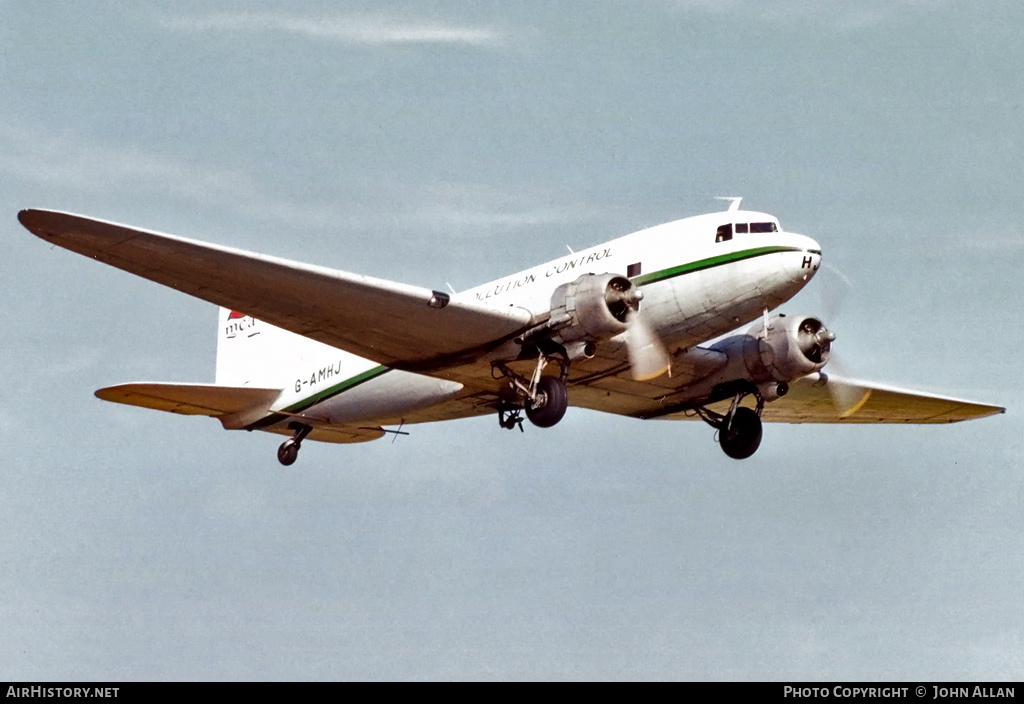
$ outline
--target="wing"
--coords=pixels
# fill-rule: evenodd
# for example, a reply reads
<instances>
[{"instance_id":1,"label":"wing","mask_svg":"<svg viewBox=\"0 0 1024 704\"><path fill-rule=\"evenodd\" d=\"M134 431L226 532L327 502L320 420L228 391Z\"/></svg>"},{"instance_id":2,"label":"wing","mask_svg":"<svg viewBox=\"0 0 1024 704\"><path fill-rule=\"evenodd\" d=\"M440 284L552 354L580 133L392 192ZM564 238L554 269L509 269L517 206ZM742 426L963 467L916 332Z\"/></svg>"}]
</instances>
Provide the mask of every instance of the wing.
<instances>
[{"instance_id":1,"label":"wing","mask_svg":"<svg viewBox=\"0 0 1024 704\"><path fill-rule=\"evenodd\" d=\"M883 385L814 374L793 382L787 395L765 405L762 417L765 422L804 423L898 423L919 424L956 422L1004 413L1003 407ZM647 419L693 420L700 419L692 409L692 402L685 399L685 386L675 391L612 377L585 389L573 388L570 393L574 405ZM728 409L729 401L710 405L713 410L724 413Z\"/></svg>"},{"instance_id":2,"label":"wing","mask_svg":"<svg viewBox=\"0 0 1024 704\"><path fill-rule=\"evenodd\" d=\"M872 383L829 377L826 383L822 383L817 375L799 380L790 385L789 394L765 406L763 419L770 422L805 423L895 423L918 424L951 423L1005 413L1003 407Z\"/></svg>"},{"instance_id":3,"label":"wing","mask_svg":"<svg viewBox=\"0 0 1024 704\"><path fill-rule=\"evenodd\" d=\"M44 240L213 303L242 312L282 328L392 367L425 370L472 360L525 330L532 315L522 308L493 309L454 299L427 289L175 237L60 212L24 209L17 217L26 228Z\"/></svg>"}]
</instances>

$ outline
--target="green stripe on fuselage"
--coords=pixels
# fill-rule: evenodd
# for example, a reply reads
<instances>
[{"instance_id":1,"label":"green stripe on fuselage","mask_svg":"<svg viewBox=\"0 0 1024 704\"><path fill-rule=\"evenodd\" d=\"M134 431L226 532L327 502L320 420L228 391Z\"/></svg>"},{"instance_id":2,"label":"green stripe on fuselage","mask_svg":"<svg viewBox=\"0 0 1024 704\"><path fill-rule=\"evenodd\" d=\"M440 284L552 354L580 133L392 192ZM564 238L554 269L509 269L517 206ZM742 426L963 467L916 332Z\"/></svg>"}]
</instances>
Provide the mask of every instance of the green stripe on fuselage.
<instances>
[{"instance_id":1,"label":"green stripe on fuselage","mask_svg":"<svg viewBox=\"0 0 1024 704\"><path fill-rule=\"evenodd\" d=\"M633 283L640 286L662 281L682 275L773 253L806 251L799 247L785 246L767 246L724 254L695 261L632 278Z\"/></svg>"},{"instance_id":2,"label":"green stripe on fuselage","mask_svg":"<svg viewBox=\"0 0 1024 704\"><path fill-rule=\"evenodd\" d=\"M785 246L766 246L724 254L695 261L632 278L634 284L641 286L666 280L682 275L773 253L807 251L797 247ZM330 387L303 399L250 425L248 429L260 429L288 419L290 414L296 414L318 403L380 376L389 371L388 367L380 365L342 381Z\"/></svg>"},{"instance_id":3,"label":"green stripe on fuselage","mask_svg":"<svg viewBox=\"0 0 1024 704\"><path fill-rule=\"evenodd\" d=\"M303 399L248 426L248 430L264 428L289 418L289 414L296 414L322 401L337 395L382 375L390 370L387 366L379 365L345 380Z\"/></svg>"}]
</instances>

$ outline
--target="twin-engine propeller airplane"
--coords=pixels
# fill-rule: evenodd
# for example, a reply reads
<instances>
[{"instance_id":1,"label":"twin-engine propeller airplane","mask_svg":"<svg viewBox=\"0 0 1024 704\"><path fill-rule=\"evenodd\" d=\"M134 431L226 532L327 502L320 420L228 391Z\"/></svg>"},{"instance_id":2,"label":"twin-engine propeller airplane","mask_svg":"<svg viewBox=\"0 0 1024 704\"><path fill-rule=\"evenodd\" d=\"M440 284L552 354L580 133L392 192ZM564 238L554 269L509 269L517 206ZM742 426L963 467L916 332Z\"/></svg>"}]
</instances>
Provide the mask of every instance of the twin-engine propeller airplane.
<instances>
[{"instance_id":1,"label":"twin-engine propeller airplane","mask_svg":"<svg viewBox=\"0 0 1024 704\"><path fill-rule=\"evenodd\" d=\"M816 316L769 314L805 286L821 266L821 247L809 237L784 231L775 216L741 209L734 198L729 209L649 228L453 295L441 292L180 238L61 212L23 209L17 217L26 228L44 240L221 306L215 384L128 383L97 390L100 399L178 413L216 417L226 429L262 430L291 436L277 450L281 464L293 464L304 439L341 443L369 441L413 424L496 413L501 428L522 430L524 416L538 427L555 426L571 405L644 419L701 419L714 428L724 453L739 460L753 455L762 440L762 421L801 423L946 423L1004 412L1000 407L830 377L823 373L835 336Z\"/></svg>"}]
</instances>

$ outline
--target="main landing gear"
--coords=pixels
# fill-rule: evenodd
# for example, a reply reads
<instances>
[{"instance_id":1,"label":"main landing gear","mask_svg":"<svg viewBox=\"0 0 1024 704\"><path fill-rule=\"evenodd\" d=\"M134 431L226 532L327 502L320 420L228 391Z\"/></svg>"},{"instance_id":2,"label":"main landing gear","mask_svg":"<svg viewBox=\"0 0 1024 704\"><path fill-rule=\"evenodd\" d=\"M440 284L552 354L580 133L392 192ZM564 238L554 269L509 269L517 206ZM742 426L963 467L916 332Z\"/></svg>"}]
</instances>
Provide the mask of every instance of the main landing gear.
<instances>
[{"instance_id":1,"label":"main landing gear","mask_svg":"<svg viewBox=\"0 0 1024 704\"><path fill-rule=\"evenodd\" d=\"M704 407L697 407L697 412L702 419L718 431L718 441L725 454L734 459L745 459L753 455L759 447L762 437L762 426L761 415L765 401L755 387L750 389L737 391L734 395L730 409L725 415L716 413ZM757 410L739 405L747 394L754 395L757 401Z\"/></svg>"},{"instance_id":2,"label":"main landing gear","mask_svg":"<svg viewBox=\"0 0 1024 704\"><path fill-rule=\"evenodd\" d=\"M293 437L283 442L279 447L277 453L278 460L282 465L289 466L295 462L303 439L314 429L311 426L297 422L291 422L288 427L294 431Z\"/></svg>"},{"instance_id":3,"label":"main landing gear","mask_svg":"<svg viewBox=\"0 0 1024 704\"><path fill-rule=\"evenodd\" d=\"M499 424L502 428L511 430L517 427L522 431L522 415L525 411L526 417L536 426L545 428L554 426L563 418L568 406L567 382L569 363L561 358L553 358L540 354L532 378L528 379L514 372L501 362L494 366L503 376L508 378L515 393L515 401L504 401L498 406ZM541 374L549 361L556 361L560 366L560 373L558 377Z\"/></svg>"}]
</instances>

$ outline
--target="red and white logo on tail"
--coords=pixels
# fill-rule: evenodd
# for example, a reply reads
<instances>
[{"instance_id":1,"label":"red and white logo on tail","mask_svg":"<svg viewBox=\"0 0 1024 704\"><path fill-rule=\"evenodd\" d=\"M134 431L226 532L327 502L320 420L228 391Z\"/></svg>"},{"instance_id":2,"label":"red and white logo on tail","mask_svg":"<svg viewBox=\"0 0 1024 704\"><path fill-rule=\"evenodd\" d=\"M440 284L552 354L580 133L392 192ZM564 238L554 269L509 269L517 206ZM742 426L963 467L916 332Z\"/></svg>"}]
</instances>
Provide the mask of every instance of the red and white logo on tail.
<instances>
[{"instance_id":1,"label":"red and white logo on tail","mask_svg":"<svg viewBox=\"0 0 1024 704\"><path fill-rule=\"evenodd\" d=\"M219 327L215 378L218 385L239 386L252 386L266 388L291 388L298 369L337 361L339 350L274 326L239 311L220 308L218 320Z\"/></svg>"}]
</instances>

